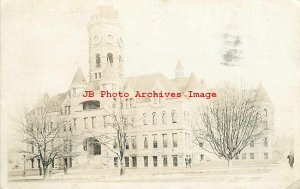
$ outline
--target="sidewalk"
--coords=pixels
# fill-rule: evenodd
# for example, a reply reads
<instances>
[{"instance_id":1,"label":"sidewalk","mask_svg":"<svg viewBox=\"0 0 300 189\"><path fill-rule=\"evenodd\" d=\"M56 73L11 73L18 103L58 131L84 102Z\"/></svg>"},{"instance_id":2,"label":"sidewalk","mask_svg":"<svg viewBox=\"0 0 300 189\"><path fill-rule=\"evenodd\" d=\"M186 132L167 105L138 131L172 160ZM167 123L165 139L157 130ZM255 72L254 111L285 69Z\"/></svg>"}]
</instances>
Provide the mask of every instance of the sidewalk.
<instances>
[{"instance_id":1,"label":"sidewalk","mask_svg":"<svg viewBox=\"0 0 300 189\"><path fill-rule=\"evenodd\" d=\"M300 179L300 169L299 165L295 165L293 169L290 168L288 162L285 160L281 160L279 165L273 169L272 170L272 171L265 175L260 179L260 184L269 183L271 183L274 189L284 189L286 188L294 182Z\"/></svg>"}]
</instances>

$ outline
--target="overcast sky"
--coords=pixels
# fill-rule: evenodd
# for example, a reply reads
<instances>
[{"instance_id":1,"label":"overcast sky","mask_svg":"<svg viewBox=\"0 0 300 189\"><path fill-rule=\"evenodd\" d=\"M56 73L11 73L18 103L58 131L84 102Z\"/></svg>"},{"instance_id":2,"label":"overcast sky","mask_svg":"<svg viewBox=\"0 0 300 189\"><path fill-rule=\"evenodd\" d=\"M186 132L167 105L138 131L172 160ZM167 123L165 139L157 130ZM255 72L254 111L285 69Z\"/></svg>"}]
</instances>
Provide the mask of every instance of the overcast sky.
<instances>
[{"instance_id":1,"label":"overcast sky","mask_svg":"<svg viewBox=\"0 0 300 189\"><path fill-rule=\"evenodd\" d=\"M210 88L219 83L226 81L242 82L254 87L262 82L274 104L277 133L290 133L292 126L299 125L300 83L299 73L300 61L299 47L300 37L300 13L299 1L293 0L234 0L228 1L210 0L188 1L172 0L123 0L110 2L106 1L88 0L2 0L2 29L1 34L2 42L1 95L4 124L8 127L14 127L11 119L15 119L19 107L25 103L32 102L46 92L52 95L67 90L78 66L82 68L86 76L88 75L88 41L87 24L97 5L112 4L119 10L119 15L124 29L125 55L125 67L126 76L139 75L149 73L161 72L171 79L174 75L174 70L177 60L181 59L187 76L193 71L199 79L204 79ZM238 67L226 67L220 64L222 54L222 35L229 32L241 36L242 59Z\"/></svg>"}]
</instances>

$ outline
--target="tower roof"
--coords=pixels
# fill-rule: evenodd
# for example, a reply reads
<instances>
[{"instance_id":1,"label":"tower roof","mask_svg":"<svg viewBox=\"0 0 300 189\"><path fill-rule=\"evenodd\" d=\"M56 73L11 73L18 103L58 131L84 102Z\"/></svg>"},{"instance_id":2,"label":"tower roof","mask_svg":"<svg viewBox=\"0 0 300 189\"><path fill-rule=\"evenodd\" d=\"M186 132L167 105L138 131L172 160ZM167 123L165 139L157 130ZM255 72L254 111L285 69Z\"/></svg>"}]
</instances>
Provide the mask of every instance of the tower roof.
<instances>
[{"instance_id":1,"label":"tower roof","mask_svg":"<svg viewBox=\"0 0 300 189\"><path fill-rule=\"evenodd\" d=\"M188 82L186 86L186 91L189 90L193 90L200 89L201 85L200 87L201 84L196 77L194 73L191 73L190 77L189 78Z\"/></svg>"},{"instance_id":2,"label":"tower roof","mask_svg":"<svg viewBox=\"0 0 300 189\"><path fill-rule=\"evenodd\" d=\"M81 68L78 68L72 81L71 86L78 85L86 85L87 83L85 77Z\"/></svg>"},{"instance_id":3,"label":"tower roof","mask_svg":"<svg viewBox=\"0 0 300 189\"><path fill-rule=\"evenodd\" d=\"M103 76L101 80L101 83L106 82L117 81L118 79L118 77L111 65L112 64L108 63L107 64L104 71L103 72Z\"/></svg>"},{"instance_id":4,"label":"tower roof","mask_svg":"<svg viewBox=\"0 0 300 189\"><path fill-rule=\"evenodd\" d=\"M183 70L184 69L180 60L181 59L179 59L176 66L175 70Z\"/></svg>"},{"instance_id":5,"label":"tower roof","mask_svg":"<svg viewBox=\"0 0 300 189\"><path fill-rule=\"evenodd\" d=\"M263 83L259 83L259 85L257 89L257 98L262 101L267 102L271 102L271 101L267 93L262 84Z\"/></svg>"}]
</instances>

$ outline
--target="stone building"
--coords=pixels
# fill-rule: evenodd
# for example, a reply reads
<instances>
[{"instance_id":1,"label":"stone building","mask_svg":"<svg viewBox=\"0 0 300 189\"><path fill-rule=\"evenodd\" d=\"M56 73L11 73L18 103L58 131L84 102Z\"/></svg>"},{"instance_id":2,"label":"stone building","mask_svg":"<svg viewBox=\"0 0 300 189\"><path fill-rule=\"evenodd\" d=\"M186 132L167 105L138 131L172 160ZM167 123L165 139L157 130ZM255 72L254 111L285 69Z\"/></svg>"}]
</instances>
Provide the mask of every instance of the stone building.
<instances>
[{"instance_id":1,"label":"stone building","mask_svg":"<svg viewBox=\"0 0 300 189\"><path fill-rule=\"evenodd\" d=\"M180 61L178 61L175 70L175 78L169 79L160 73L128 77L124 76L124 56L123 51L124 43L122 37L122 29L119 23L118 13L113 7L100 7L98 15L93 16L88 24L89 42L89 81L79 67L67 92L50 98L61 107L61 114L68 116L70 129L65 129L64 133L72 132L83 135L84 139L77 145L72 144L67 140L60 141L66 146L66 152L57 158L53 166L57 168L63 166L85 168L111 168L120 166L117 157L106 146L101 144L100 137L106 134L113 137L114 133L107 125L107 107L116 108L118 103L118 98L100 96L101 91L115 92L124 91L130 93L128 97L123 98L122 108L127 120L134 125L128 132L128 142L124 162L125 167L135 167L139 168L154 167L185 167L185 156L191 156L194 165L206 159L206 154L198 145L194 144L191 126L195 118L196 114L193 108L200 107L203 101L195 98L188 98L184 96L176 98L167 97L161 98L157 97L151 98L134 98L135 91L178 92L185 94L190 90L206 92L207 88L203 80L199 81L193 73L185 78L184 69ZM272 149L270 144L272 133L264 142L269 144L263 146L256 144L252 145L242 153L241 159L251 159L255 158L268 159L272 158ZM257 89L262 101L265 101L268 124L273 125L273 117L269 100L261 84ZM85 91L93 91L95 96L83 97Z\"/></svg>"}]
</instances>

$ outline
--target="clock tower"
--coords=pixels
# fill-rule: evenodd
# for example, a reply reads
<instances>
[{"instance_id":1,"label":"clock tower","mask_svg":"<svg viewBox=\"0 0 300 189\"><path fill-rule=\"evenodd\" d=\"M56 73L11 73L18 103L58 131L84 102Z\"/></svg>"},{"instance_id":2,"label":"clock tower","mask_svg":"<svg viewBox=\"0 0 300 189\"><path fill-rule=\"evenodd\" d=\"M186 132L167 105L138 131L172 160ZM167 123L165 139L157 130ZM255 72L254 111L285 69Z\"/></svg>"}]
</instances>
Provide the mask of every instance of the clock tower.
<instances>
[{"instance_id":1,"label":"clock tower","mask_svg":"<svg viewBox=\"0 0 300 189\"><path fill-rule=\"evenodd\" d=\"M109 63L113 70L120 79L123 78L123 48L122 29L120 25L118 15L118 11L111 6L100 6L98 9L98 14L93 16L88 24L89 42L89 75L90 81L99 81L103 78L104 70Z\"/></svg>"}]
</instances>

